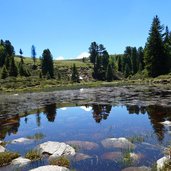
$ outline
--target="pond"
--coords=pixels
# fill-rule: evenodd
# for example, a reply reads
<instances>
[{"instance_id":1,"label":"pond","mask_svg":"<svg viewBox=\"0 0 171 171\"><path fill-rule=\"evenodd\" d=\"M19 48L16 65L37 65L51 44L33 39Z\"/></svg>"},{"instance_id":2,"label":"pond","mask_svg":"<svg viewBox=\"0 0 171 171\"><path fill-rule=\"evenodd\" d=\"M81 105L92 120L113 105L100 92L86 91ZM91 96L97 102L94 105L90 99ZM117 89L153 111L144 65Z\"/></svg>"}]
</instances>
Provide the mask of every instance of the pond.
<instances>
[{"instance_id":1,"label":"pond","mask_svg":"<svg viewBox=\"0 0 171 171\"><path fill-rule=\"evenodd\" d=\"M29 143L23 143L15 144L11 143L7 144L6 148L11 151L17 151L23 156L25 156L26 152L32 149L37 145L49 141L54 141L70 143L76 143L79 147L76 151L82 155L70 160L70 168L79 171L119 171L132 166L138 167L143 166L152 167L155 162L160 158L163 157L163 149L171 143L171 127L165 126L160 122L167 120L171 120L171 107L155 105L144 106L136 105L120 105L122 104L113 105L98 103L80 106L78 105L65 104L64 107L59 107L63 104L59 105L55 103L51 104L45 105L43 109L38 109L31 113L25 113L25 115L21 117L17 115L6 117L2 117L0 120L0 139L9 142L15 139L23 137L29 137L36 135L40 135L40 138L35 139ZM113 146L104 143L104 140L112 138L121 138L121 137L126 138L134 146L131 148L125 148L122 144ZM38 167L39 166L48 164L47 158L40 161L33 162L24 168L22 168L23 171Z\"/></svg>"}]
</instances>

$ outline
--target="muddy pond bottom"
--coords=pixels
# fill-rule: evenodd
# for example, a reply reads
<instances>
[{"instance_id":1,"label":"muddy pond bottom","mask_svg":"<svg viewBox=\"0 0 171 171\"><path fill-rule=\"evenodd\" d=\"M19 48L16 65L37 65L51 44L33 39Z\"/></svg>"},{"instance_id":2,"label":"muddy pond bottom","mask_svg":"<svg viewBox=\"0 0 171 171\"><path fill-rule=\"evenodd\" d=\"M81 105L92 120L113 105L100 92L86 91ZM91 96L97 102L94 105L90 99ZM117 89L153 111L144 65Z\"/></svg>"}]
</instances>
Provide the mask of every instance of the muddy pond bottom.
<instances>
[{"instance_id":1,"label":"muddy pond bottom","mask_svg":"<svg viewBox=\"0 0 171 171\"><path fill-rule=\"evenodd\" d=\"M29 138L32 140L28 143L10 143L6 146L7 150L16 151L24 157L29 150L34 149L37 145L48 141L63 142L70 145L76 149L76 155L70 159L70 169L78 171L126 171L126 168L131 167L138 167L145 166L151 168L156 161L163 156L163 149L170 144L171 138L170 133L171 127L162 125L161 122L170 119L171 108L168 108L160 106L150 106L146 107L140 106L120 106L100 105L96 104L91 106L79 106L58 108L56 104L44 106L44 109L40 109L35 112L28 113L23 117L16 117L13 119L1 119L0 138L4 141L11 142L15 139L20 138ZM44 158L44 159L32 162L21 170L25 171L45 165L48 165L48 159Z\"/></svg>"}]
</instances>

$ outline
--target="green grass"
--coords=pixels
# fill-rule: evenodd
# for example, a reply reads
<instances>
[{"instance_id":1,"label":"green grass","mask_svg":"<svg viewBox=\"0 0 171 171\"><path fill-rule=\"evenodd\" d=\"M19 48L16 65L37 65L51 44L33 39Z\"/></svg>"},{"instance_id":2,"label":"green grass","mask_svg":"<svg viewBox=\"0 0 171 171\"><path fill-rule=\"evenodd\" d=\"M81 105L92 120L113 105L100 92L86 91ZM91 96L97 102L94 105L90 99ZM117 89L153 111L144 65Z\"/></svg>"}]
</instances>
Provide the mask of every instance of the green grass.
<instances>
[{"instance_id":1,"label":"green grass","mask_svg":"<svg viewBox=\"0 0 171 171\"><path fill-rule=\"evenodd\" d=\"M40 133L36 133L35 135L31 136L27 136L28 139L31 139L37 141L43 139L45 137L44 134Z\"/></svg>"},{"instance_id":2,"label":"green grass","mask_svg":"<svg viewBox=\"0 0 171 171\"><path fill-rule=\"evenodd\" d=\"M51 159L49 162L50 165L56 165L68 168L70 167L70 162L66 157L62 156L63 157L59 157L55 159Z\"/></svg>"},{"instance_id":3,"label":"green grass","mask_svg":"<svg viewBox=\"0 0 171 171\"><path fill-rule=\"evenodd\" d=\"M18 153L14 152L1 152L0 155L0 165L1 167L6 165L10 164L12 160L19 157L20 155Z\"/></svg>"},{"instance_id":4,"label":"green grass","mask_svg":"<svg viewBox=\"0 0 171 171\"><path fill-rule=\"evenodd\" d=\"M26 158L32 160L33 161L41 159L41 156L37 150L31 150L27 152L25 156Z\"/></svg>"}]
</instances>

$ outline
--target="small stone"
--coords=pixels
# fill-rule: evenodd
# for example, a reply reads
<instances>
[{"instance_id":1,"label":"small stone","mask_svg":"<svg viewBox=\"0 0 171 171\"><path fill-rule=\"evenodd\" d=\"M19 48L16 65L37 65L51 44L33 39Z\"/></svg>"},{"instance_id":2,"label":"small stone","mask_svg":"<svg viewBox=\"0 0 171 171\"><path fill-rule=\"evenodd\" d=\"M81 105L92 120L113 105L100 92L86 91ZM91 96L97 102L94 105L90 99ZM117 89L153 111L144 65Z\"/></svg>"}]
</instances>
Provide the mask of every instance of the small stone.
<instances>
[{"instance_id":1,"label":"small stone","mask_svg":"<svg viewBox=\"0 0 171 171\"><path fill-rule=\"evenodd\" d=\"M5 152L5 148L4 147L0 145L0 152Z\"/></svg>"},{"instance_id":2,"label":"small stone","mask_svg":"<svg viewBox=\"0 0 171 171\"><path fill-rule=\"evenodd\" d=\"M123 171L151 171L151 168L144 166L140 166L142 167L129 167L122 170Z\"/></svg>"},{"instance_id":3,"label":"small stone","mask_svg":"<svg viewBox=\"0 0 171 171\"><path fill-rule=\"evenodd\" d=\"M13 141L10 143L14 144L23 144L21 143L26 144L34 142L33 141L33 140L26 138L22 138L24 137L12 140Z\"/></svg>"},{"instance_id":4,"label":"small stone","mask_svg":"<svg viewBox=\"0 0 171 171\"><path fill-rule=\"evenodd\" d=\"M43 166L33 169L29 170L32 171L68 171L70 170L64 167L57 166L51 165L45 165L47 166Z\"/></svg>"}]
</instances>

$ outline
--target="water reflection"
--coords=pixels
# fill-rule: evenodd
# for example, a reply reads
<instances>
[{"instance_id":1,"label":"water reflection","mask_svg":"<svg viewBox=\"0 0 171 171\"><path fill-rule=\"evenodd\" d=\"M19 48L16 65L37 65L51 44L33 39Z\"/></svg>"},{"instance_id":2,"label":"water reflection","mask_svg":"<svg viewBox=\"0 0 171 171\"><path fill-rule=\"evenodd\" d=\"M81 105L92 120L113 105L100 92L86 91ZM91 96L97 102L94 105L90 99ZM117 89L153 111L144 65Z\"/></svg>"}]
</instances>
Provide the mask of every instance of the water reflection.
<instances>
[{"instance_id":1,"label":"water reflection","mask_svg":"<svg viewBox=\"0 0 171 171\"><path fill-rule=\"evenodd\" d=\"M160 142L164 139L164 137L166 130L165 126L160 123L166 120L171 120L171 107L168 107L152 105L147 107L134 105L127 105L126 108L129 114L137 114L135 115L147 114L150 121L155 134ZM5 115L1 116L0 117L0 126L1 124L0 131L0 139L4 139L7 135L14 134L16 134L20 126L20 116L18 115L13 116L11 115ZM96 123L100 123L102 120L106 120L110 114L112 109L112 105L107 105L95 104L91 106L87 105L83 107L84 106L80 107L83 109L87 109L87 112L90 112L91 116L92 116ZM42 110L44 115L46 115L47 120L50 122L54 122L56 118L57 114L57 105L55 102L54 104L46 105L43 110L39 109L35 112L36 121L37 127L41 127L41 120ZM28 113L26 111L23 117L25 117L25 124L28 124L29 120L27 118ZM168 127L169 130L171 130L171 127Z\"/></svg>"},{"instance_id":2,"label":"water reflection","mask_svg":"<svg viewBox=\"0 0 171 171\"><path fill-rule=\"evenodd\" d=\"M100 123L102 119L106 120L108 117L111 111L112 107L111 105L92 105L92 111L93 109L92 115L93 113L93 118L95 119L96 123Z\"/></svg>"},{"instance_id":3,"label":"water reflection","mask_svg":"<svg viewBox=\"0 0 171 171\"><path fill-rule=\"evenodd\" d=\"M56 113L56 109L57 107L55 102L54 104L46 105L44 108L44 113L46 116L49 122L54 122L55 121Z\"/></svg>"}]
</instances>

